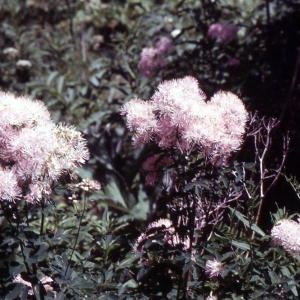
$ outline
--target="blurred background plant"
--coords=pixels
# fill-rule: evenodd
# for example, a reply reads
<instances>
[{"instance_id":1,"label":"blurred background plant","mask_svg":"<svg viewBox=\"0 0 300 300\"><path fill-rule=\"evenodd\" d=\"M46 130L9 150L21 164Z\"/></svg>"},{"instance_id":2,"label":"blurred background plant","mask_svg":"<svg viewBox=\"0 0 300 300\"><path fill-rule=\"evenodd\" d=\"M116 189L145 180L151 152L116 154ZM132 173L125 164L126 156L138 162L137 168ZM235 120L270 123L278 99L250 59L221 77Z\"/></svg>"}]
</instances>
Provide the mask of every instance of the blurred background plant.
<instances>
[{"instance_id":1,"label":"blurred background plant","mask_svg":"<svg viewBox=\"0 0 300 300\"><path fill-rule=\"evenodd\" d=\"M45 218L49 232L46 243L51 246L43 249L40 237L40 212L33 207L27 237L28 254L23 260L49 269L45 274L53 280L52 286L58 297L108 299L189 298L204 299L210 295L225 299L260 299L298 298L299 257L271 244L268 236L274 223L281 218L271 217L270 212L283 217L292 216L300 210L298 195L300 126L298 121L300 21L297 13L300 8L298 0L281 0L249 1L243 0L161 1L39 0L0 0L0 86L1 90L42 100L49 110L55 122L64 122L76 126L87 140L91 158L85 166L77 171L80 178L88 177L101 182L103 189L95 194L84 209L81 192L78 203L67 199L73 195L60 185ZM149 224L160 218L171 218L159 204L168 191L161 185L145 186L147 173L142 167L149 157L161 153L151 143L135 150L131 145L131 136L119 111L122 105L134 98L149 99L161 81L194 76L209 99L216 91L225 90L237 94L243 101L248 111L259 111L251 119L244 146L232 159L232 165L217 171L225 178L215 188L215 193L238 189L242 195L243 203L224 210L224 219L212 225L215 229L210 239L200 243L195 259L187 252L166 248L163 239L166 228L151 234L151 240L157 241L153 250L150 242L145 243L147 255L157 257L154 264L148 266L138 253L132 254L136 241L142 232L148 233ZM11 253L19 250L14 239L9 242L7 238L22 239L7 229L8 223L3 221L1 229L1 256L8 271L2 273L3 298L16 299L24 288L24 283L11 283L24 269ZM150 78L143 76L140 63L142 52L147 48L156 49L161 39L168 39L171 44L161 57L154 53L151 60L155 62ZM214 280L206 272L206 260L222 262L223 272ZM180 272L194 270L184 293ZM21 204L8 203L5 209L22 211ZM79 218L81 218L80 234L75 244ZM73 244L77 245L71 258L62 253L71 253ZM65 278L69 262L72 266L69 277ZM20 235L23 231L20 224L14 224ZM271 142L266 146L266 136ZM258 208L260 217L256 223ZM288 212L282 211L285 206Z\"/></svg>"}]
</instances>

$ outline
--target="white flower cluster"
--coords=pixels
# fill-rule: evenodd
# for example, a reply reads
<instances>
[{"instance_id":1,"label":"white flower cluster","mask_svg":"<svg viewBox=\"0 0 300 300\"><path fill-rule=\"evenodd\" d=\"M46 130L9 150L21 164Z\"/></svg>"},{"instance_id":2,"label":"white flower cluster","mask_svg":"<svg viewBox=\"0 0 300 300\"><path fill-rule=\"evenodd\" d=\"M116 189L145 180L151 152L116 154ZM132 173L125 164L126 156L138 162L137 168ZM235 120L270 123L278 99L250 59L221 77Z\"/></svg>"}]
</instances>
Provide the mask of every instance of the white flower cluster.
<instances>
[{"instance_id":1,"label":"white flower cluster","mask_svg":"<svg viewBox=\"0 0 300 300\"><path fill-rule=\"evenodd\" d=\"M300 234L299 236L300 228L300 224L292 220L287 219L283 219L279 221L278 221L276 225L271 229L272 244L275 246L281 245L285 249L294 253L300 253Z\"/></svg>"},{"instance_id":2,"label":"white flower cluster","mask_svg":"<svg viewBox=\"0 0 300 300\"><path fill-rule=\"evenodd\" d=\"M50 186L54 182L64 173L68 173L72 174L77 167L82 164L89 158L89 154L86 143L81 134L73 128L61 124L57 125L54 124L46 107L41 101L34 101L25 97L16 97L12 94L8 93L0 93L0 199L14 200L22 196L26 196L27 201L31 202L44 196L49 196L52 191ZM30 193L25 192L29 189Z\"/></svg>"}]
</instances>

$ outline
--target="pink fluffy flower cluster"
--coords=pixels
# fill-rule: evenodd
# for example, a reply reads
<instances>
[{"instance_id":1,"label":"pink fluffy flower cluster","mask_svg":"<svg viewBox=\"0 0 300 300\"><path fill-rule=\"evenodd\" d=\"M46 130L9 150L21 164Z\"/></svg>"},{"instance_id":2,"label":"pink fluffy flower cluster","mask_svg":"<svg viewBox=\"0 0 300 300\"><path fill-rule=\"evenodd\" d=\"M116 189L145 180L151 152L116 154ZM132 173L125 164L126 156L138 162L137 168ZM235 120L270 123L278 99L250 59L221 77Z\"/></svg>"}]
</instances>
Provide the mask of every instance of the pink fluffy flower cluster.
<instances>
[{"instance_id":1,"label":"pink fluffy flower cluster","mask_svg":"<svg viewBox=\"0 0 300 300\"><path fill-rule=\"evenodd\" d=\"M233 151L239 150L242 141L242 137L245 131L246 122L248 118L248 114L241 100L235 95L229 92L218 92L212 97L210 101L206 101L206 95L199 87L196 79L188 76L184 78L161 83L150 101L144 101L140 99L133 99L121 107L121 114L127 116L127 125L130 131L134 132L133 141L133 145L137 147L143 144L154 140L160 148L165 149L171 148L179 150L182 153L188 154L196 148L198 152L204 153L214 162L220 159L225 162Z\"/></svg>"},{"instance_id":2,"label":"pink fluffy flower cluster","mask_svg":"<svg viewBox=\"0 0 300 300\"><path fill-rule=\"evenodd\" d=\"M282 219L273 227L271 231L272 243L275 246L282 245L285 250L293 252L299 254L300 252L300 238L299 234L300 228L300 224L292 220L284 219Z\"/></svg>"},{"instance_id":3,"label":"pink fluffy flower cluster","mask_svg":"<svg viewBox=\"0 0 300 300\"><path fill-rule=\"evenodd\" d=\"M162 37L157 43L155 48L145 48L142 50L140 62L139 62L138 66L142 75L151 79L153 75L153 71L157 68L161 68L161 67L165 66L166 63L164 55L172 46L172 44L171 40L165 37Z\"/></svg>"},{"instance_id":4,"label":"pink fluffy flower cluster","mask_svg":"<svg viewBox=\"0 0 300 300\"><path fill-rule=\"evenodd\" d=\"M223 43L228 42L234 38L237 33L239 29L237 26L224 24L220 23L214 23L216 24L211 24L208 30L208 34L207 32L208 37L215 39L221 43Z\"/></svg>"},{"instance_id":5,"label":"pink fluffy flower cluster","mask_svg":"<svg viewBox=\"0 0 300 300\"><path fill-rule=\"evenodd\" d=\"M206 272L207 276L211 279L217 279L217 278L224 270L224 268L221 262L220 262L215 259L213 260L208 260L206 263Z\"/></svg>"},{"instance_id":6,"label":"pink fluffy flower cluster","mask_svg":"<svg viewBox=\"0 0 300 300\"><path fill-rule=\"evenodd\" d=\"M77 167L89 158L89 153L82 135L73 128L61 124L57 125L54 124L46 107L41 101L34 101L25 97L16 97L10 93L6 93L0 92L0 199L3 199L12 201L20 197L24 196L28 201L33 202L51 194L51 184L57 180L61 174L66 173L72 174Z\"/></svg>"}]
</instances>

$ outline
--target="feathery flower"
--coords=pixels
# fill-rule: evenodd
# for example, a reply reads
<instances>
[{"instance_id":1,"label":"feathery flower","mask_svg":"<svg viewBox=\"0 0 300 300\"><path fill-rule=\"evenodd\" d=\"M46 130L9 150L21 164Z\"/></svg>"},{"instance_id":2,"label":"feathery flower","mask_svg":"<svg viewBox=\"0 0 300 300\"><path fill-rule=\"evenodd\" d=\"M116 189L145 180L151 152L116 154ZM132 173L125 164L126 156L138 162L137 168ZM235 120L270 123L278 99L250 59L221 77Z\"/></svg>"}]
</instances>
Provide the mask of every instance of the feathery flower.
<instances>
[{"instance_id":1,"label":"feathery flower","mask_svg":"<svg viewBox=\"0 0 300 300\"><path fill-rule=\"evenodd\" d=\"M206 263L206 272L207 276L211 279L216 279L224 270L224 268L221 262L220 262L215 259L213 260L208 260Z\"/></svg>"},{"instance_id":2,"label":"feathery flower","mask_svg":"<svg viewBox=\"0 0 300 300\"><path fill-rule=\"evenodd\" d=\"M220 23L213 23L215 24L211 24L208 30L208 34L207 32L208 37L215 39L221 43L223 43L228 42L234 38L237 33L239 29L239 27L233 25L229 25Z\"/></svg>"},{"instance_id":3,"label":"feathery flower","mask_svg":"<svg viewBox=\"0 0 300 300\"><path fill-rule=\"evenodd\" d=\"M168 38L164 37L160 39L156 44L156 48L159 54L163 55L166 52L172 47L172 41Z\"/></svg>"},{"instance_id":4,"label":"feathery flower","mask_svg":"<svg viewBox=\"0 0 300 300\"><path fill-rule=\"evenodd\" d=\"M2 169L0 166L0 199L3 199L11 201L20 197L21 195L21 189L18 185L17 177L13 171L8 169Z\"/></svg>"},{"instance_id":5,"label":"feathery flower","mask_svg":"<svg viewBox=\"0 0 300 300\"><path fill-rule=\"evenodd\" d=\"M160 219L158 220L153 222L149 224L148 229L148 230L154 228L158 228L162 227L163 228L168 229L172 232L174 232L175 231L172 223L169 219Z\"/></svg>"},{"instance_id":6,"label":"feathery flower","mask_svg":"<svg viewBox=\"0 0 300 300\"><path fill-rule=\"evenodd\" d=\"M197 146L199 152L205 153L213 163L217 163L221 157L223 164L227 160L231 153L238 150L242 142L242 135L244 134L246 122L248 118L248 114L241 100L235 95L229 92L219 92L214 95L211 100L206 102L206 96L203 91L199 88L197 80L190 76L180 79L168 81L161 83L150 101L145 101L138 99L134 99L125 104L121 109L121 114L127 115L127 125L130 131L134 132L133 142L136 147L151 140L155 141L161 149L174 148L183 153L189 153Z\"/></svg>"},{"instance_id":7,"label":"feathery flower","mask_svg":"<svg viewBox=\"0 0 300 300\"><path fill-rule=\"evenodd\" d=\"M151 101L144 101L140 99L134 99L122 106L121 111L121 115L127 115L127 125L130 131L134 131L133 142L134 146L139 146L150 141L154 133L158 131L157 121L154 114Z\"/></svg>"},{"instance_id":8,"label":"feathery flower","mask_svg":"<svg viewBox=\"0 0 300 300\"><path fill-rule=\"evenodd\" d=\"M99 182L91 180L92 179L87 178L85 179L83 179L82 182L81 182L77 184L73 184L69 185L71 189L76 188L78 188L84 191L89 192L92 190L100 190L101 188L101 186Z\"/></svg>"},{"instance_id":9,"label":"feathery flower","mask_svg":"<svg viewBox=\"0 0 300 300\"><path fill-rule=\"evenodd\" d=\"M26 60L19 60L16 62L16 66L20 68L29 69L32 67L32 63L30 61Z\"/></svg>"},{"instance_id":10,"label":"feathery flower","mask_svg":"<svg viewBox=\"0 0 300 300\"><path fill-rule=\"evenodd\" d=\"M17 49L12 47L7 47L9 48L5 48L3 51L3 55L4 54L8 55L14 58L18 55L18 51Z\"/></svg>"},{"instance_id":11,"label":"feathery flower","mask_svg":"<svg viewBox=\"0 0 300 300\"><path fill-rule=\"evenodd\" d=\"M50 196L52 192L52 190L49 184L45 182L39 181L34 184L29 184L29 188L31 192L29 197L26 198L28 202L32 202L35 200L40 200L44 197L46 197L46 198Z\"/></svg>"},{"instance_id":12,"label":"feathery flower","mask_svg":"<svg viewBox=\"0 0 300 300\"><path fill-rule=\"evenodd\" d=\"M299 234L300 228L300 224L292 220L285 219L281 219L283 220L278 221L276 225L271 229L272 244L275 246L282 245L285 250L290 251L296 253L300 253L300 238Z\"/></svg>"},{"instance_id":13,"label":"feathery flower","mask_svg":"<svg viewBox=\"0 0 300 300\"><path fill-rule=\"evenodd\" d=\"M147 77L147 78L151 79L153 75L153 73L155 69L164 67L166 63L166 61L164 57L165 53L172 47L172 43L170 39L164 37L159 40L156 44L156 48L145 48L142 50L140 62L139 61L138 67L143 76Z\"/></svg>"},{"instance_id":14,"label":"feathery flower","mask_svg":"<svg viewBox=\"0 0 300 300\"><path fill-rule=\"evenodd\" d=\"M59 178L60 174L67 173L72 174L76 168L86 161L89 157L89 153L86 147L86 142L82 137L81 133L77 132L73 127L69 127L61 124L57 125L54 124L46 107L41 101L34 101L25 97L16 97L12 94L8 93L0 93L0 161L6 168L5 172L11 172L12 180L16 185L14 189L15 193L11 192L7 193L12 195L11 200L19 196L28 188L31 192L26 199L29 201L51 195L51 190L50 185ZM1 199L6 199L7 195L1 191Z\"/></svg>"}]
</instances>

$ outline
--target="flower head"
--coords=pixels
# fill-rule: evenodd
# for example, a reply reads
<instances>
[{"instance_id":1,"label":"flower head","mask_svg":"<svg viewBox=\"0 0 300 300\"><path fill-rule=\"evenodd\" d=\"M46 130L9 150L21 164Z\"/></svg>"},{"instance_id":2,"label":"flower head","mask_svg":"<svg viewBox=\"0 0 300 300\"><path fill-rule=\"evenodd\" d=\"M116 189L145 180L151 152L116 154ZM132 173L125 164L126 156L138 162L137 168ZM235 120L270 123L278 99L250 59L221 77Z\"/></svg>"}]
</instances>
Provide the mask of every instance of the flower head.
<instances>
[{"instance_id":1,"label":"flower head","mask_svg":"<svg viewBox=\"0 0 300 300\"><path fill-rule=\"evenodd\" d=\"M156 48L159 54L163 55L166 52L172 47L172 41L168 38L164 37L160 39L156 44Z\"/></svg>"},{"instance_id":2,"label":"flower head","mask_svg":"<svg viewBox=\"0 0 300 300\"><path fill-rule=\"evenodd\" d=\"M160 39L157 43L155 48L145 48L142 50L140 62L139 62L138 66L143 76L147 77L150 79L152 78L154 70L158 68L161 68L165 66L166 62L164 55L172 46L172 43L170 39L164 37Z\"/></svg>"},{"instance_id":3,"label":"flower head","mask_svg":"<svg viewBox=\"0 0 300 300\"><path fill-rule=\"evenodd\" d=\"M234 38L237 33L239 29L237 26L224 24L220 23L213 23L215 24L211 24L208 30L208 34L207 32L208 37L215 39L221 43L223 43L228 42Z\"/></svg>"},{"instance_id":4,"label":"flower head","mask_svg":"<svg viewBox=\"0 0 300 300\"><path fill-rule=\"evenodd\" d=\"M59 178L60 174L67 173L72 174L77 167L89 158L89 153L86 146L86 142L80 133L73 128L61 124L57 125L54 124L46 107L41 101L34 101L25 97L16 97L12 94L8 93L0 93L0 163L6 167L3 176L5 172L11 177L11 182L14 182L14 188L6 195L2 191L1 198L6 199L8 194L12 195L11 199L16 198L22 194L20 191L30 190L29 199L38 199L51 193L50 185Z\"/></svg>"},{"instance_id":5,"label":"flower head","mask_svg":"<svg viewBox=\"0 0 300 300\"><path fill-rule=\"evenodd\" d=\"M215 259L213 260L208 260L206 263L206 272L207 276L211 279L216 279L224 270L224 268L221 262L220 262Z\"/></svg>"},{"instance_id":6,"label":"flower head","mask_svg":"<svg viewBox=\"0 0 300 300\"><path fill-rule=\"evenodd\" d=\"M11 201L20 197L22 192L20 186L19 188L17 177L15 173L12 170L0 168L0 199L3 199Z\"/></svg>"},{"instance_id":7,"label":"flower head","mask_svg":"<svg viewBox=\"0 0 300 300\"><path fill-rule=\"evenodd\" d=\"M136 146L154 140L161 149L175 148L183 153L189 153L197 146L199 152L205 153L213 162L218 162L221 157L224 163L233 151L238 150L241 144L248 115L241 100L235 95L229 92L219 92L214 95L210 101L206 101L206 95L199 87L196 79L188 76L184 78L161 83L150 101L143 101L139 99L134 99L124 105L121 110L121 114L127 115L127 125L130 130L134 132L134 136L133 141Z\"/></svg>"},{"instance_id":8,"label":"flower head","mask_svg":"<svg viewBox=\"0 0 300 300\"><path fill-rule=\"evenodd\" d=\"M5 48L3 51L3 54L5 54L14 58L15 57L18 55L18 51L17 49L12 47L7 47L9 48Z\"/></svg>"},{"instance_id":9,"label":"flower head","mask_svg":"<svg viewBox=\"0 0 300 300\"><path fill-rule=\"evenodd\" d=\"M228 56L230 57L228 57L227 66L236 67L240 65L240 60L236 58Z\"/></svg>"},{"instance_id":10,"label":"flower head","mask_svg":"<svg viewBox=\"0 0 300 300\"><path fill-rule=\"evenodd\" d=\"M134 132L133 142L134 146L139 146L150 141L154 133L159 130L155 116L153 110L151 101L144 101L140 99L134 99L124 105L121 109L121 114L127 116L127 125L130 131Z\"/></svg>"},{"instance_id":11,"label":"flower head","mask_svg":"<svg viewBox=\"0 0 300 300\"><path fill-rule=\"evenodd\" d=\"M285 249L292 252L296 253L300 253L300 238L299 234L300 228L300 224L292 220L285 219L281 219L283 220L278 221L276 225L271 229L272 244L275 246L281 245Z\"/></svg>"},{"instance_id":12,"label":"flower head","mask_svg":"<svg viewBox=\"0 0 300 300\"><path fill-rule=\"evenodd\" d=\"M32 67L32 63L30 61L26 60L19 60L16 62L16 66L20 68L26 69L30 69Z\"/></svg>"},{"instance_id":13,"label":"flower head","mask_svg":"<svg viewBox=\"0 0 300 300\"><path fill-rule=\"evenodd\" d=\"M78 188L84 191L89 192L93 190L100 190L101 188L101 186L99 182L91 180L92 179L87 178L85 179L83 179L82 182L81 182L77 184L71 184L70 187L71 189L76 188Z\"/></svg>"}]
</instances>

